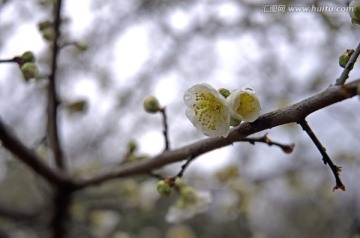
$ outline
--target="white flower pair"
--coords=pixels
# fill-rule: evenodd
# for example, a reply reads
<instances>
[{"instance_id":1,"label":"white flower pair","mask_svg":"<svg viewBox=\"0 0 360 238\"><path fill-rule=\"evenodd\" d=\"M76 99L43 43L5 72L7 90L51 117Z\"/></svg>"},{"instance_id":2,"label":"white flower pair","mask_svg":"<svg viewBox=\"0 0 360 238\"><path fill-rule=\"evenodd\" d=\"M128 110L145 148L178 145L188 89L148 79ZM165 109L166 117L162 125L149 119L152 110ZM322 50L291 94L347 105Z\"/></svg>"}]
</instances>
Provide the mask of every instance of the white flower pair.
<instances>
[{"instance_id":1,"label":"white flower pair","mask_svg":"<svg viewBox=\"0 0 360 238\"><path fill-rule=\"evenodd\" d=\"M187 107L185 113L188 118L197 129L204 134L210 137L215 137L220 136L227 137L230 131L231 119L234 119L242 121L253 122L260 116L261 106L259 100L252 87L247 86L239 90L235 90L226 98L211 86L205 83L197 84L187 90L184 95L184 101Z\"/></svg>"}]
</instances>

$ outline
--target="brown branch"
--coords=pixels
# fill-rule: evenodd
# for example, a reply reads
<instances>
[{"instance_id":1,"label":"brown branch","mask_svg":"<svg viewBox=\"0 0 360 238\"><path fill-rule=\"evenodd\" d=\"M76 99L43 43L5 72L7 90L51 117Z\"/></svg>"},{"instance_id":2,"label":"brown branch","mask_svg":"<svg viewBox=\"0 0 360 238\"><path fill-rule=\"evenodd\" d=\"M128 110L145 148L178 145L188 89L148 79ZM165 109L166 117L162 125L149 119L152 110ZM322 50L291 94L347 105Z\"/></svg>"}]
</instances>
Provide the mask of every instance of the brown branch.
<instances>
[{"instance_id":1,"label":"brown branch","mask_svg":"<svg viewBox=\"0 0 360 238\"><path fill-rule=\"evenodd\" d=\"M266 133L265 135L261 137L249 138L244 138L238 141L248 142L254 145L256 143L265 143L270 146L276 146L282 149L284 153L291 154L295 146L295 144L284 144L277 142L272 141L267 135Z\"/></svg>"},{"instance_id":2,"label":"brown branch","mask_svg":"<svg viewBox=\"0 0 360 238\"><path fill-rule=\"evenodd\" d=\"M168 134L168 128L167 117L165 107L160 110L160 111L162 115L163 119L163 132L165 144L165 150L169 150L170 148L170 146Z\"/></svg>"},{"instance_id":3,"label":"brown branch","mask_svg":"<svg viewBox=\"0 0 360 238\"><path fill-rule=\"evenodd\" d=\"M313 142L323 157L324 164L329 166L331 169L334 175L336 183L334 190L339 189L345 191L345 186L342 182L340 178L341 167L336 166L332 161L328 154L327 155L326 150L317 137L308 124L306 120L301 120L298 122L304 131L306 132Z\"/></svg>"},{"instance_id":4,"label":"brown branch","mask_svg":"<svg viewBox=\"0 0 360 238\"><path fill-rule=\"evenodd\" d=\"M51 73L49 77L48 92L48 123L48 135L49 145L53 152L54 157L56 165L60 169L64 169L65 165L64 164L63 155L59 138L58 129L58 118L57 114L58 100L56 90L56 79L57 65L60 46L59 48L60 29L61 21L61 6L62 2L61 0L57 0L54 9L54 13L55 17L54 22L54 29L55 35L53 43L51 67Z\"/></svg>"},{"instance_id":5,"label":"brown branch","mask_svg":"<svg viewBox=\"0 0 360 238\"><path fill-rule=\"evenodd\" d=\"M0 206L0 216L16 221L23 221L34 220L38 215L39 214L21 211L17 209L12 208L14 207L9 208L9 206L2 204Z\"/></svg>"},{"instance_id":6,"label":"brown branch","mask_svg":"<svg viewBox=\"0 0 360 238\"><path fill-rule=\"evenodd\" d=\"M254 123L242 123L236 128L231 131L227 138L215 138L205 139L189 145L170 151L164 151L163 153L148 160L126 164L118 168L113 168L87 180L79 181L76 185L75 189L81 189L90 186L99 184L116 178L134 175L145 174L151 171L169 164L187 159L189 157L195 157L205 153L231 144L237 141L241 140L250 135L271 128L289 123L295 123L312 113L318 110L356 95L356 89L360 81L359 79L351 83L341 86L331 86L322 92L319 93L302 101L287 107L267 113L261 116Z\"/></svg>"},{"instance_id":7,"label":"brown branch","mask_svg":"<svg viewBox=\"0 0 360 238\"><path fill-rule=\"evenodd\" d=\"M69 180L61 174L53 170L43 163L39 157L31 150L21 143L19 139L10 131L0 118L0 138L2 145L16 156L21 161L30 167L34 171L50 183L57 186L64 184L69 183Z\"/></svg>"}]
</instances>

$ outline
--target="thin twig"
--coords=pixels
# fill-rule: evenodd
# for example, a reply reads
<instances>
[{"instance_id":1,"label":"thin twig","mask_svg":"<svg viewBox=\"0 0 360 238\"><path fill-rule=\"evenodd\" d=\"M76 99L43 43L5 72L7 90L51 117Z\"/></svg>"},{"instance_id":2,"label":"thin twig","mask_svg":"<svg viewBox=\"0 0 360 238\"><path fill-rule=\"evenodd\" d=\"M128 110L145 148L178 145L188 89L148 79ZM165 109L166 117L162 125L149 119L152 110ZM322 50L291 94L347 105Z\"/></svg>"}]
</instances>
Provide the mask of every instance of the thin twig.
<instances>
[{"instance_id":1,"label":"thin twig","mask_svg":"<svg viewBox=\"0 0 360 238\"><path fill-rule=\"evenodd\" d=\"M52 58L51 69L51 73L49 77L48 92L48 133L49 145L53 152L55 162L58 168L64 170L65 166L59 138L58 127L58 118L57 114L58 100L56 90L56 77L59 48L60 29L61 21L61 10L62 0L57 0L54 9L54 29L55 35L53 45Z\"/></svg>"},{"instance_id":2,"label":"thin twig","mask_svg":"<svg viewBox=\"0 0 360 238\"><path fill-rule=\"evenodd\" d=\"M250 142L248 143L254 144L259 142L268 144L270 146L277 146L283 150L283 152L287 153L288 154L292 153L295 146L295 144L284 144L277 142L272 141L268 136L267 132L265 135L261 137L245 138L244 138L238 141Z\"/></svg>"},{"instance_id":3,"label":"thin twig","mask_svg":"<svg viewBox=\"0 0 360 238\"><path fill-rule=\"evenodd\" d=\"M339 176L341 171L341 167L336 166L326 152L326 150L319 140L318 139L315 134L310 127L305 119L298 122L302 128L309 136L312 140L315 145L316 146L323 157L324 165L328 164L331 169L334 175L336 182L336 186L335 184L334 190L340 189L344 191L345 191L345 187L341 180Z\"/></svg>"},{"instance_id":4,"label":"thin twig","mask_svg":"<svg viewBox=\"0 0 360 238\"><path fill-rule=\"evenodd\" d=\"M342 73L338 79L336 81L335 85L341 85L345 84L345 83L349 76L350 71L352 70L356 61L360 54L360 43L359 43L355 51L351 56Z\"/></svg>"},{"instance_id":5,"label":"thin twig","mask_svg":"<svg viewBox=\"0 0 360 238\"><path fill-rule=\"evenodd\" d=\"M0 63L18 63L18 61L14 58L10 59L3 59L5 60L0 59Z\"/></svg>"},{"instance_id":6,"label":"thin twig","mask_svg":"<svg viewBox=\"0 0 360 238\"><path fill-rule=\"evenodd\" d=\"M160 110L160 111L162 115L163 119L163 132L165 144L165 150L169 150L170 148L169 138L168 133L168 127L166 111L165 107Z\"/></svg>"},{"instance_id":7,"label":"thin twig","mask_svg":"<svg viewBox=\"0 0 360 238\"><path fill-rule=\"evenodd\" d=\"M182 178L185 171L188 167L190 164L196 157L190 156L189 156L186 161L181 167L181 169L177 175L173 177L176 178Z\"/></svg>"},{"instance_id":8,"label":"thin twig","mask_svg":"<svg viewBox=\"0 0 360 238\"><path fill-rule=\"evenodd\" d=\"M169 164L182 161L190 156L197 156L222 147L227 146L235 142L245 138L250 135L261 131L289 123L293 123L297 122L299 118L304 118L309 114L333 104L357 95L357 86L360 82L360 79L342 86L329 86L326 90L293 105L261 115L255 122L251 123L244 122L230 132L227 138L221 138L223 137L205 139L189 145L173 150L164 152L147 160L125 164L120 167L111 167L89 179L83 180L76 183L76 190L82 189L86 187L100 184L117 178L145 174Z\"/></svg>"}]
</instances>

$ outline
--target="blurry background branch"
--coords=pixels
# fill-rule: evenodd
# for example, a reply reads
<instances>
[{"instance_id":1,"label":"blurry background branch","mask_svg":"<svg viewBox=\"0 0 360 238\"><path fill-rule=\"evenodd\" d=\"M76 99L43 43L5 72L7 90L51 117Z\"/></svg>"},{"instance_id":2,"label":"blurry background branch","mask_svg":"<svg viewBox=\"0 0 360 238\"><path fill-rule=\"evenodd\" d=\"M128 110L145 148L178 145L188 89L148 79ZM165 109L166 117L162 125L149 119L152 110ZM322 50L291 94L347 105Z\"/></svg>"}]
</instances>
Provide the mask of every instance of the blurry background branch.
<instances>
[{"instance_id":1,"label":"blurry background branch","mask_svg":"<svg viewBox=\"0 0 360 238\"><path fill-rule=\"evenodd\" d=\"M0 138L2 145L15 155L18 159L24 163L29 167L35 172L42 177L51 184L58 186L65 184L67 180L66 177L56 170L52 169L47 165L30 149L26 147L20 142L18 138L17 138L11 133L9 128L3 123L0 118Z\"/></svg>"}]
</instances>

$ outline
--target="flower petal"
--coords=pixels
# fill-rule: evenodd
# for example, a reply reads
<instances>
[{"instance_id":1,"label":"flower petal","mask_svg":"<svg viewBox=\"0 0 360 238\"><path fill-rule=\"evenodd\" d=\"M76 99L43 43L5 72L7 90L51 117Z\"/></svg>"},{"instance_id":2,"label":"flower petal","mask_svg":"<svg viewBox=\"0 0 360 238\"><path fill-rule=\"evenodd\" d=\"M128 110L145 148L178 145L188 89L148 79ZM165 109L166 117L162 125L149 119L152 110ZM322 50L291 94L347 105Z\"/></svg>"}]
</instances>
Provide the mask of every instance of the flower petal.
<instances>
[{"instance_id":1,"label":"flower petal","mask_svg":"<svg viewBox=\"0 0 360 238\"><path fill-rule=\"evenodd\" d=\"M237 90L233 91L227 99L229 105L232 110L233 117L240 120L244 121L251 122L255 121L259 116L261 111L261 107L259 99L256 94L253 88L249 86L245 86L241 90Z\"/></svg>"},{"instance_id":2,"label":"flower petal","mask_svg":"<svg viewBox=\"0 0 360 238\"><path fill-rule=\"evenodd\" d=\"M188 118L197 129L204 134L211 137L221 136L226 137L230 130L230 109L224 97L216 90L206 83L195 85L189 89L184 93L184 102L187 107L185 113Z\"/></svg>"}]
</instances>

